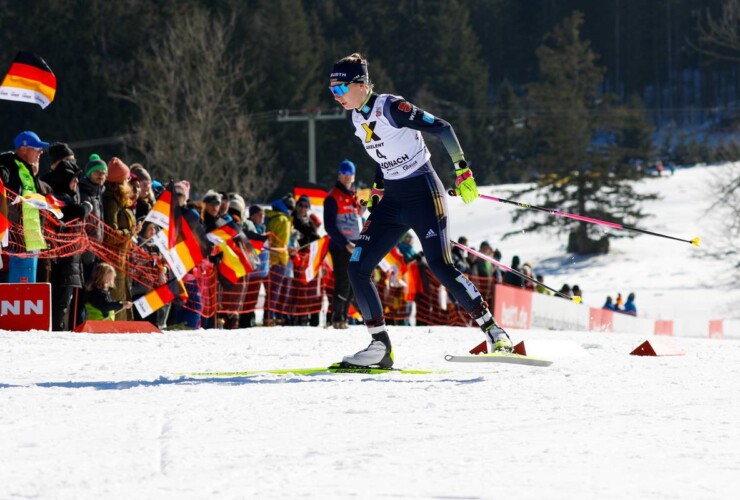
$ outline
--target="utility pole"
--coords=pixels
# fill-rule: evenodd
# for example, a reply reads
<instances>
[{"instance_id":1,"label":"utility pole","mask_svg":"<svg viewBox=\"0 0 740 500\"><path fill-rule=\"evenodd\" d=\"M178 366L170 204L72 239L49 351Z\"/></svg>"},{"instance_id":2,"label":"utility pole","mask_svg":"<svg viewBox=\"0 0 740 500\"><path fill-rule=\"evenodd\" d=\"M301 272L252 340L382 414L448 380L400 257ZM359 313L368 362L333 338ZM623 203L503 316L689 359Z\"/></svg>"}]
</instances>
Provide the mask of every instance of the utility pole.
<instances>
[{"instance_id":1,"label":"utility pole","mask_svg":"<svg viewBox=\"0 0 740 500\"><path fill-rule=\"evenodd\" d=\"M277 119L278 122L308 122L308 148L309 170L308 178L309 182L316 183L316 139L315 122L322 120L331 120L346 119L346 111L334 112L330 114L323 114L320 109L315 111L306 111L291 115L289 111L285 110L279 111Z\"/></svg>"}]
</instances>

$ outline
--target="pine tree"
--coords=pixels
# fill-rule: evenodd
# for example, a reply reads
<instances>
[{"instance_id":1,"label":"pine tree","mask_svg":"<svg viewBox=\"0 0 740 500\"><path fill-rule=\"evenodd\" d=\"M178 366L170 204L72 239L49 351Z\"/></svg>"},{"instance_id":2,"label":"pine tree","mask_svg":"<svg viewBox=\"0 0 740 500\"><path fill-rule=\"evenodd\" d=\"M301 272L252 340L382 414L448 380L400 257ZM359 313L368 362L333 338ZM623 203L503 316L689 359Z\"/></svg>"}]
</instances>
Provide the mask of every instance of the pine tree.
<instances>
[{"instance_id":1,"label":"pine tree","mask_svg":"<svg viewBox=\"0 0 740 500\"><path fill-rule=\"evenodd\" d=\"M589 43L579 37L584 15L576 11L560 23L548 37L548 42L537 49L540 72L539 80L529 87L528 101L533 113L531 125L538 144L535 165L538 170L538 192L545 201L537 203L545 207L624 224L633 224L643 216L638 202L654 196L636 193L629 180L637 177L640 171L631 171L616 140L623 124L618 113L610 112L609 96L598 92L606 70L596 64L597 58ZM569 233L568 251L578 254L608 253L610 235L602 236L604 228L566 218L549 216L544 220L536 220L527 227L528 231L550 226ZM528 212L517 212L515 219L522 216Z\"/></svg>"},{"instance_id":2,"label":"pine tree","mask_svg":"<svg viewBox=\"0 0 740 500\"><path fill-rule=\"evenodd\" d=\"M494 155L494 168L488 176L479 179L482 184L497 182L521 182L529 179L526 157L529 153L529 145L532 137L527 128L525 113L519 98L508 81L504 80L497 90L495 105L492 110L491 127L491 142Z\"/></svg>"}]
</instances>

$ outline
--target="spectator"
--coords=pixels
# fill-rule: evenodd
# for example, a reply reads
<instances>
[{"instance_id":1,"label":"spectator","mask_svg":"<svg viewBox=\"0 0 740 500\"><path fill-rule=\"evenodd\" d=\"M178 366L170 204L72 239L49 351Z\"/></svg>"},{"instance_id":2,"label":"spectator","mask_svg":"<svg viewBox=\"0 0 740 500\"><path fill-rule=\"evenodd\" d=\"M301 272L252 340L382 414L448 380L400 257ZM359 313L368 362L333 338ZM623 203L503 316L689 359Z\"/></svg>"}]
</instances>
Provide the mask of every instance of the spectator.
<instances>
[{"instance_id":1,"label":"spectator","mask_svg":"<svg viewBox=\"0 0 740 500\"><path fill-rule=\"evenodd\" d=\"M70 323L70 309L73 298L79 296L78 292L84 285L84 276L80 253L76 253L63 257L59 257L51 268L52 308L52 331L68 331ZM56 168L44 177L46 181L52 189L55 196L62 203L63 223L59 229L60 233L76 233L81 237L83 225L79 224L67 226L72 221L84 219L92 209L92 205L88 200L81 204L78 186L79 180L78 175L80 171L78 166L74 162L67 159L63 159L57 162Z\"/></svg>"},{"instance_id":2,"label":"spectator","mask_svg":"<svg viewBox=\"0 0 740 500\"><path fill-rule=\"evenodd\" d=\"M226 224L232 221L232 217L225 212L222 212L223 205L223 195L215 190L208 190L202 199L203 207L202 219L206 233L209 233ZM219 303L223 303L224 293L231 294L238 299L241 292L240 284L233 284L219 273L218 274L220 286ZM227 314L221 319L217 314L202 320L202 327L208 329L217 327L219 321L223 320L233 328L236 324L236 315ZM217 270L223 256L220 248L216 247L215 253L208 257Z\"/></svg>"},{"instance_id":3,"label":"spectator","mask_svg":"<svg viewBox=\"0 0 740 500\"><path fill-rule=\"evenodd\" d=\"M522 274L531 279L522 279L522 284L523 288L531 291L535 290L534 276L531 264L527 262L522 265L521 270Z\"/></svg>"},{"instance_id":4,"label":"spectator","mask_svg":"<svg viewBox=\"0 0 740 500\"><path fill-rule=\"evenodd\" d=\"M575 297L582 297L582 292L579 286L577 284L572 287L572 295Z\"/></svg>"},{"instance_id":5,"label":"spectator","mask_svg":"<svg viewBox=\"0 0 740 500\"><path fill-rule=\"evenodd\" d=\"M264 235L264 239L261 241L267 241L267 237L266 234L267 230L264 224L265 216L265 211L258 205L253 205L249 207L247 219L244 221L245 229L250 239L254 239L252 235Z\"/></svg>"},{"instance_id":6,"label":"spectator","mask_svg":"<svg viewBox=\"0 0 740 500\"><path fill-rule=\"evenodd\" d=\"M260 262L259 267L248 275L247 294L243 309L249 311L240 315L239 322L240 328L247 328L256 326L255 308L259 297L259 292L268 273L270 256L268 250L262 250L259 255ZM247 212L248 217L244 221L244 229L248 239L259 242L263 242L268 239L267 230L264 224L265 214L264 210L258 205L252 205Z\"/></svg>"},{"instance_id":7,"label":"spectator","mask_svg":"<svg viewBox=\"0 0 740 500\"><path fill-rule=\"evenodd\" d=\"M415 259L416 255L413 245L413 235L411 232L407 232L402 238L400 242L396 245L404 259L404 262L408 264Z\"/></svg>"},{"instance_id":8,"label":"spectator","mask_svg":"<svg viewBox=\"0 0 740 500\"><path fill-rule=\"evenodd\" d=\"M479 257L475 262L472 274L480 277L491 278L494 273L494 265L489 261ZM490 244L486 241L482 241L479 247L478 252L486 256L493 258L493 250Z\"/></svg>"},{"instance_id":9,"label":"spectator","mask_svg":"<svg viewBox=\"0 0 740 500\"><path fill-rule=\"evenodd\" d=\"M15 151L0 154L0 177L6 189L10 191L7 206L7 217L10 223L18 225L22 228L22 233L10 233L10 241L7 282L12 283L24 282L29 283L36 283L38 262L37 252L47 246L42 233L42 217L38 209L27 203L13 204L16 195L21 197L30 194L47 194L38 177L39 169L39 162L44 149L50 145L42 141L36 133L29 131L23 131L14 138ZM31 252L31 256L19 256Z\"/></svg>"},{"instance_id":10,"label":"spectator","mask_svg":"<svg viewBox=\"0 0 740 500\"><path fill-rule=\"evenodd\" d=\"M309 264L310 243L319 239L318 230L322 224L320 219L314 214L308 213L311 207L310 200L306 195L301 195L298 200L293 215L293 224L299 248L293 259L295 280L292 290L291 300L298 306L313 304L320 304L321 299L314 281L308 285L303 282L306 270ZM320 313L315 313L296 315L292 324L318 326L320 322ZM303 312L298 308L296 312Z\"/></svg>"},{"instance_id":11,"label":"spectator","mask_svg":"<svg viewBox=\"0 0 740 500\"><path fill-rule=\"evenodd\" d=\"M152 178L148 171L140 163L135 163L130 166L131 175L137 177L139 186L138 195L135 204L135 213L136 221L146 217L156 200L156 197L152 188Z\"/></svg>"},{"instance_id":12,"label":"spectator","mask_svg":"<svg viewBox=\"0 0 740 500\"><path fill-rule=\"evenodd\" d=\"M190 183L186 180L182 180L174 183L174 188L177 200L178 206L182 208L186 206L190 193Z\"/></svg>"},{"instance_id":13,"label":"spectator","mask_svg":"<svg viewBox=\"0 0 740 500\"><path fill-rule=\"evenodd\" d=\"M74 153L67 144L59 142L54 142L49 147L49 155L51 171L40 177L40 183L43 189L45 188L47 193L51 193L53 189L48 183L48 178L63 161L66 167L73 170L76 176L80 175L81 171L76 162ZM52 259L45 258L40 260L37 272L37 282L52 282ZM77 200L76 204L79 204L79 200Z\"/></svg>"},{"instance_id":14,"label":"spectator","mask_svg":"<svg viewBox=\"0 0 740 500\"><path fill-rule=\"evenodd\" d=\"M167 283L167 266L158 246L152 241L158 230L158 226L152 222L144 222L141 230L138 236L138 245L145 254L145 259L135 261L135 269L147 270L154 269L158 277L154 284L155 288ZM172 303L169 302L144 319L140 316L137 309L132 309L135 319L148 321L160 328L165 328ZM149 293L152 289L137 281L132 286L132 300L135 301L136 299ZM139 253L134 254L139 258L144 257Z\"/></svg>"},{"instance_id":15,"label":"spectator","mask_svg":"<svg viewBox=\"0 0 740 500\"><path fill-rule=\"evenodd\" d=\"M198 277L201 272L197 266L182 279L188 296L184 304L178 299L173 304L168 319L168 324L183 325L188 328L195 329L200 328L202 318L203 302L198 283ZM195 216L200 217L200 213L194 204L188 203L190 196L190 183L186 180L182 180L174 183L174 188L177 200L176 201L182 212L191 211Z\"/></svg>"},{"instance_id":16,"label":"spectator","mask_svg":"<svg viewBox=\"0 0 740 500\"><path fill-rule=\"evenodd\" d=\"M308 213L311 207L309 198L303 194L297 201L295 209L292 214L293 226L298 234L297 241L300 248L304 247L313 241L318 240L319 238L318 230L321 226L321 221L316 215Z\"/></svg>"},{"instance_id":17,"label":"spectator","mask_svg":"<svg viewBox=\"0 0 740 500\"><path fill-rule=\"evenodd\" d=\"M622 310L623 306L623 299L621 293L618 293L617 296L615 304L615 310L620 311Z\"/></svg>"},{"instance_id":18,"label":"spectator","mask_svg":"<svg viewBox=\"0 0 740 500\"><path fill-rule=\"evenodd\" d=\"M112 299L111 294L111 289L115 286L116 274L115 268L109 264L105 263L99 263L96 267L92 280L88 285L85 302L86 316L88 320L114 320L116 312L130 309L133 304L129 301L117 301Z\"/></svg>"},{"instance_id":19,"label":"spectator","mask_svg":"<svg viewBox=\"0 0 740 500\"><path fill-rule=\"evenodd\" d=\"M329 250L331 255L334 268L335 287L332 299L332 326L336 329L346 329L348 324L347 314L353 294L349 279L348 271L350 259L359 238L361 215L360 205L353 187L356 170L354 163L346 159L339 164L338 171L338 180L324 201L324 221L326 230L330 238Z\"/></svg>"},{"instance_id":20,"label":"spectator","mask_svg":"<svg viewBox=\"0 0 740 500\"><path fill-rule=\"evenodd\" d=\"M108 170L106 163L96 154L92 154L86 164L79 184L80 198L81 202L88 202L92 205L91 215L86 222L85 229L89 240L94 244L102 244L104 232L103 227L104 213L102 197L105 189L104 185L107 178ZM81 256L85 282L91 281L96 261L95 253L86 250Z\"/></svg>"},{"instance_id":21,"label":"spectator","mask_svg":"<svg viewBox=\"0 0 740 500\"><path fill-rule=\"evenodd\" d=\"M229 192L228 197L230 202L229 207L227 212L238 225L243 227L244 225L245 219L248 214L245 213L245 209L246 207L244 198L240 194L233 192Z\"/></svg>"},{"instance_id":22,"label":"spectator","mask_svg":"<svg viewBox=\"0 0 740 500\"><path fill-rule=\"evenodd\" d=\"M624 305L623 313L628 315L637 316L637 311L635 303L635 296L634 291L628 295L627 300Z\"/></svg>"},{"instance_id":23,"label":"spectator","mask_svg":"<svg viewBox=\"0 0 740 500\"><path fill-rule=\"evenodd\" d=\"M611 296L607 296L606 300L603 306L602 305L602 309L606 309L608 310L615 311L617 310L613 302L613 300Z\"/></svg>"},{"instance_id":24,"label":"spectator","mask_svg":"<svg viewBox=\"0 0 740 500\"><path fill-rule=\"evenodd\" d=\"M496 283L503 283L503 275L501 269L498 265L494 265L493 270L493 277ZM493 252L493 257L497 262L501 262L502 258L502 253L497 247Z\"/></svg>"},{"instance_id":25,"label":"spectator","mask_svg":"<svg viewBox=\"0 0 740 500\"><path fill-rule=\"evenodd\" d=\"M537 293L539 293L547 295L552 295L552 293L549 289L544 286L544 276L541 274L537 274L536 278L539 283L537 284L535 289Z\"/></svg>"},{"instance_id":26,"label":"spectator","mask_svg":"<svg viewBox=\"0 0 740 500\"><path fill-rule=\"evenodd\" d=\"M470 274L470 266L468 262L467 257L468 252L456 246L453 246L451 251L452 255L453 264L461 273L466 274ZM457 241L461 245L467 246L468 242L467 238L464 236L460 236Z\"/></svg>"},{"instance_id":27,"label":"spectator","mask_svg":"<svg viewBox=\"0 0 740 500\"><path fill-rule=\"evenodd\" d=\"M518 287L522 287L524 283L524 279L511 271L505 271L503 278L504 283L509 285ZM520 267L520 257L515 255L512 259L511 269L515 271L521 272Z\"/></svg>"},{"instance_id":28,"label":"spectator","mask_svg":"<svg viewBox=\"0 0 740 500\"><path fill-rule=\"evenodd\" d=\"M124 162L117 157L113 157L108 163L108 176L103 195L104 215L105 222L114 233L106 235L108 240L103 242L113 253L114 260L113 265L120 271L115 274L115 284L110 293L113 300L126 302L131 300L131 284L128 265L130 249L142 225L136 221L133 209L135 200L134 193L129 183L130 169ZM133 320L130 308L119 309L115 318L120 321Z\"/></svg>"},{"instance_id":29,"label":"spectator","mask_svg":"<svg viewBox=\"0 0 740 500\"><path fill-rule=\"evenodd\" d=\"M571 287L567 284L563 284L560 290L559 291L562 295L568 297L573 297Z\"/></svg>"},{"instance_id":30,"label":"spectator","mask_svg":"<svg viewBox=\"0 0 740 500\"><path fill-rule=\"evenodd\" d=\"M285 303L289 270L288 265L290 257L289 252L289 246L292 228L292 222L290 216L290 211L295 208L295 201L291 193L274 202L270 210L265 213L268 218L267 228L270 234L268 240L270 251L270 270L268 296L268 306L266 310L267 321L265 325L272 326L284 323L285 315L279 311Z\"/></svg>"},{"instance_id":31,"label":"spectator","mask_svg":"<svg viewBox=\"0 0 740 500\"><path fill-rule=\"evenodd\" d=\"M202 200L204 207L204 211L202 217L206 233L211 232L227 222L221 211L222 203L222 195L214 190L207 191Z\"/></svg>"},{"instance_id":32,"label":"spectator","mask_svg":"<svg viewBox=\"0 0 740 500\"><path fill-rule=\"evenodd\" d=\"M72 163L76 166L75 154L67 144L59 142L54 142L49 147L48 151L51 164L50 167L51 171L54 171L61 161L67 161Z\"/></svg>"},{"instance_id":33,"label":"spectator","mask_svg":"<svg viewBox=\"0 0 740 500\"><path fill-rule=\"evenodd\" d=\"M230 205L231 201L229 197L227 192L220 192L221 199L221 203L219 209L219 215L224 216L228 215Z\"/></svg>"},{"instance_id":34,"label":"spectator","mask_svg":"<svg viewBox=\"0 0 740 500\"><path fill-rule=\"evenodd\" d=\"M152 180L151 183L151 187L155 200L158 198L165 189L165 187L162 183L157 180Z\"/></svg>"}]
</instances>

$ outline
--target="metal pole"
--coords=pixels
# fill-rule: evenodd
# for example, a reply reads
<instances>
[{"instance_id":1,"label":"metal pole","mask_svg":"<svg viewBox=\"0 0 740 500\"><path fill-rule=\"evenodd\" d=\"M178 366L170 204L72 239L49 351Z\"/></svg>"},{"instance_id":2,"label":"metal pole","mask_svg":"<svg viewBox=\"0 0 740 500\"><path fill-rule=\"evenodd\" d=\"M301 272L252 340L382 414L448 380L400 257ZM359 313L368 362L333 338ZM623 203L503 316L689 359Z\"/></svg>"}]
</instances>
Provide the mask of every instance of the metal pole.
<instances>
[{"instance_id":1,"label":"metal pole","mask_svg":"<svg viewBox=\"0 0 740 500\"><path fill-rule=\"evenodd\" d=\"M321 110L311 112L303 112L291 116L289 111L281 111L277 118L277 122L308 122L308 177L309 181L315 183L317 178L316 155L316 137L315 122L318 120L331 120L346 119L346 112L342 111L331 114L323 115Z\"/></svg>"},{"instance_id":2,"label":"metal pole","mask_svg":"<svg viewBox=\"0 0 740 500\"><path fill-rule=\"evenodd\" d=\"M316 114L312 115L308 115L308 144L309 166L309 182L316 183L316 124L315 126L316 118Z\"/></svg>"}]
</instances>

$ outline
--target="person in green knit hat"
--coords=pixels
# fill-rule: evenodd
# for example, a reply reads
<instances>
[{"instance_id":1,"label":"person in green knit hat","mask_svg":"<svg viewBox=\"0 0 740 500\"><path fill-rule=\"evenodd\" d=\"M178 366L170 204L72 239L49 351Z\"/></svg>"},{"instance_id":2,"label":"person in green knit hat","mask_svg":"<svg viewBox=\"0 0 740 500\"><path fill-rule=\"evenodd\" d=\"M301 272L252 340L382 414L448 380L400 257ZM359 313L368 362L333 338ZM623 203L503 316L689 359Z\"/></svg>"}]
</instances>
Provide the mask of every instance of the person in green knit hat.
<instances>
[{"instance_id":1,"label":"person in green knit hat","mask_svg":"<svg viewBox=\"0 0 740 500\"><path fill-rule=\"evenodd\" d=\"M97 154L92 154L83 168L83 172L79 184L81 202L87 201L91 203L92 208L85 227L88 238L92 244L102 244L103 238L103 217L104 219L102 197L108 172L107 165ZM95 255L87 250L82 257L84 274L86 283L90 281L95 264Z\"/></svg>"}]
</instances>

